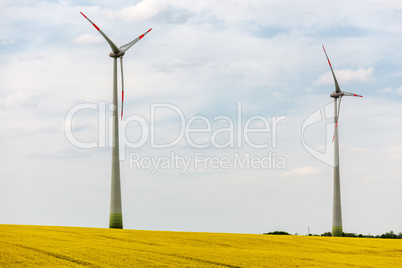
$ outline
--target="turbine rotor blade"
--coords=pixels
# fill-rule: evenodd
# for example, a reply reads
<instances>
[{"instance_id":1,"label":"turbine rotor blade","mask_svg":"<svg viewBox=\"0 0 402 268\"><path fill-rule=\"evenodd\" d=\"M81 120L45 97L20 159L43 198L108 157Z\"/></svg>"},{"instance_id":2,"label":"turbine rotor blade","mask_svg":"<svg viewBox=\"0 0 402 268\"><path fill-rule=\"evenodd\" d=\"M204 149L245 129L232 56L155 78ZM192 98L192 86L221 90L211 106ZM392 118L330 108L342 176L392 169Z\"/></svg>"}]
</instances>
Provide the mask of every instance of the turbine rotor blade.
<instances>
[{"instance_id":1,"label":"turbine rotor blade","mask_svg":"<svg viewBox=\"0 0 402 268\"><path fill-rule=\"evenodd\" d=\"M339 99L338 107L337 112L336 118L337 116L337 118L335 126L333 138L332 142L334 142L336 132L339 120L340 111L341 103L342 96L340 96Z\"/></svg>"},{"instance_id":2,"label":"turbine rotor blade","mask_svg":"<svg viewBox=\"0 0 402 268\"><path fill-rule=\"evenodd\" d=\"M123 113L124 97L124 87L123 70L123 57L120 57L120 61L121 69L120 67L121 75L121 82L122 92L122 96L121 113L121 121L123 117Z\"/></svg>"},{"instance_id":3,"label":"turbine rotor blade","mask_svg":"<svg viewBox=\"0 0 402 268\"><path fill-rule=\"evenodd\" d=\"M335 75L331 64L326 51L324 45L322 45L324 51L330 67L334 80L335 84L335 90L338 94L341 91Z\"/></svg>"},{"instance_id":4,"label":"turbine rotor blade","mask_svg":"<svg viewBox=\"0 0 402 268\"><path fill-rule=\"evenodd\" d=\"M81 12L80 13L97 29L99 33L103 36L110 46L113 52L116 53L120 52L119 48L102 32L98 26L94 23L85 15Z\"/></svg>"},{"instance_id":5,"label":"turbine rotor blade","mask_svg":"<svg viewBox=\"0 0 402 268\"><path fill-rule=\"evenodd\" d=\"M150 29L146 32L141 35L132 41L120 47L119 49L124 52L128 50L130 48L136 43L140 40L147 34L152 30L152 28Z\"/></svg>"},{"instance_id":6,"label":"turbine rotor blade","mask_svg":"<svg viewBox=\"0 0 402 268\"><path fill-rule=\"evenodd\" d=\"M339 99L338 107L337 114L337 123L339 121L339 117L340 113L341 102L342 96L340 96Z\"/></svg>"},{"instance_id":7,"label":"turbine rotor blade","mask_svg":"<svg viewBox=\"0 0 402 268\"><path fill-rule=\"evenodd\" d=\"M362 95L354 94L356 93L343 92L344 94L344 96L349 96L360 97L364 97Z\"/></svg>"}]
</instances>

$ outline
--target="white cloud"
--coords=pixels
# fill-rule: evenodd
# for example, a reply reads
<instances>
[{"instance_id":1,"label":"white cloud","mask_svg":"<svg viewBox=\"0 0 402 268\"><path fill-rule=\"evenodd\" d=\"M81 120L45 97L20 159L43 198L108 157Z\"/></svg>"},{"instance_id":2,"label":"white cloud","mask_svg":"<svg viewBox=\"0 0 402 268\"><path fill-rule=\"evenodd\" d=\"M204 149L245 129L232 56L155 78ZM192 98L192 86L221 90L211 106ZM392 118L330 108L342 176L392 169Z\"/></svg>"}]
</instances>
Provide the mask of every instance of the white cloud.
<instances>
[{"instance_id":1,"label":"white cloud","mask_svg":"<svg viewBox=\"0 0 402 268\"><path fill-rule=\"evenodd\" d=\"M111 17L120 18L128 22L137 21L143 21L150 20L154 19L158 21L170 23L181 23L186 22L190 14L189 12L175 8L167 1L159 0L143 0L135 5L123 8L120 12L116 13L111 13Z\"/></svg>"},{"instance_id":2,"label":"white cloud","mask_svg":"<svg viewBox=\"0 0 402 268\"><path fill-rule=\"evenodd\" d=\"M175 69L199 68L206 64L207 64L213 60L212 58L208 57L192 57L190 58L177 58L167 61L169 62L153 64L152 63L151 67L156 69L156 71L169 73Z\"/></svg>"},{"instance_id":3,"label":"white cloud","mask_svg":"<svg viewBox=\"0 0 402 268\"><path fill-rule=\"evenodd\" d=\"M341 85L345 83L359 81L366 81L371 80L374 78L372 76L374 68L370 67L365 69L361 68L357 70L348 69L338 70L334 70L335 75L339 84L341 84ZM318 85L323 85L332 84L334 83L333 76L331 71L330 71L325 74L321 76L316 80L315 84Z\"/></svg>"},{"instance_id":4,"label":"white cloud","mask_svg":"<svg viewBox=\"0 0 402 268\"><path fill-rule=\"evenodd\" d=\"M397 91L398 95L402 95L402 86L401 86L397 88Z\"/></svg>"},{"instance_id":5,"label":"white cloud","mask_svg":"<svg viewBox=\"0 0 402 268\"><path fill-rule=\"evenodd\" d=\"M1 45L14 44L15 40L13 39L2 39L1 41L0 39L0 43Z\"/></svg>"},{"instance_id":6,"label":"white cloud","mask_svg":"<svg viewBox=\"0 0 402 268\"><path fill-rule=\"evenodd\" d=\"M297 168L284 174L284 176L290 176L294 177L301 176L301 177L314 175L318 174L322 171L320 167L308 166L303 166L305 167Z\"/></svg>"},{"instance_id":7,"label":"white cloud","mask_svg":"<svg viewBox=\"0 0 402 268\"><path fill-rule=\"evenodd\" d=\"M123 9L120 13L122 17L125 21L138 21L150 19L154 17L161 11L169 7L169 3L164 1L146 0L144 0L133 6L127 7Z\"/></svg>"},{"instance_id":8,"label":"white cloud","mask_svg":"<svg viewBox=\"0 0 402 268\"><path fill-rule=\"evenodd\" d=\"M385 155L388 155L388 158L395 161L399 161L399 163L402 159L402 146L395 146L384 149L384 150Z\"/></svg>"},{"instance_id":9,"label":"white cloud","mask_svg":"<svg viewBox=\"0 0 402 268\"><path fill-rule=\"evenodd\" d=\"M28 93L24 92L19 92L17 93L12 95L4 96L0 98L0 108L6 109L13 109L23 107L21 106L30 107L34 106L37 104L36 99L35 97Z\"/></svg>"},{"instance_id":10,"label":"white cloud","mask_svg":"<svg viewBox=\"0 0 402 268\"><path fill-rule=\"evenodd\" d=\"M84 45L88 45L101 43L103 42L102 37L98 34L99 35L91 34L84 34L75 38L74 41L75 44Z\"/></svg>"},{"instance_id":11,"label":"white cloud","mask_svg":"<svg viewBox=\"0 0 402 268\"><path fill-rule=\"evenodd\" d=\"M274 91L272 94L273 97L280 97L284 95L282 93L278 91Z\"/></svg>"},{"instance_id":12,"label":"white cloud","mask_svg":"<svg viewBox=\"0 0 402 268\"><path fill-rule=\"evenodd\" d=\"M382 89L377 92L384 93L391 93L393 91L391 87L387 87L387 88Z\"/></svg>"}]
</instances>

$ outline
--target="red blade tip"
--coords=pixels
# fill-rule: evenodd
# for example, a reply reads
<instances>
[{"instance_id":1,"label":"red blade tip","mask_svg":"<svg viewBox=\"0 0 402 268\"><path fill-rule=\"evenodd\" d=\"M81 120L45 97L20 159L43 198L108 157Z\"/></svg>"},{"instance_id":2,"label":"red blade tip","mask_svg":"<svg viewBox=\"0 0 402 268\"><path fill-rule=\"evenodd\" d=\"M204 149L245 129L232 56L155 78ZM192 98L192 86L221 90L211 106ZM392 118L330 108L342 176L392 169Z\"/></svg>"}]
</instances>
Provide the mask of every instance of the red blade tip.
<instances>
[{"instance_id":1,"label":"red blade tip","mask_svg":"<svg viewBox=\"0 0 402 268\"><path fill-rule=\"evenodd\" d=\"M87 18L81 11L80 13L86 18Z\"/></svg>"},{"instance_id":2,"label":"red blade tip","mask_svg":"<svg viewBox=\"0 0 402 268\"><path fill-rule=\"evenodd\" d=\"M336 121L335 130L336 131L338 123L338 121ZM332 142L334 142L335 137L335 133L334 133Z\"/></svg>"}]
</instances>

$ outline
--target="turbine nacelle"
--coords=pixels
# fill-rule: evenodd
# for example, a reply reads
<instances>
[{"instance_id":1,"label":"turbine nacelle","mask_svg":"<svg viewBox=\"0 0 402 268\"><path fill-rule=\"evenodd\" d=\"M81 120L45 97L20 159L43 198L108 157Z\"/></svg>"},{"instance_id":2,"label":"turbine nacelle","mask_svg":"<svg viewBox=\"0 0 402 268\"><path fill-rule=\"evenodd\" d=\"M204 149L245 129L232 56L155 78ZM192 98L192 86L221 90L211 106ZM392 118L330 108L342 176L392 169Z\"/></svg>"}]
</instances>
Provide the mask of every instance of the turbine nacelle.
<instances>
[{"instance_id":1,"label":"turbine nacelle","mask_svg":"<svg viewBox=\"0 0 402 268\"><path fill-rule=\"evenodd\" d=\"M333 141L334 142L336 134L337 134L337 130L339 118L339 114L340 110L342 97L345 96L363 97L363 96L353 93L352 93L341 91L334 72L330 61L325 49L323 45L322 46L325 54L328 61L331 72L332 73L335 85L335 91L333 91L330 95L330 97L334 98L335 112L335 128L333 138L332 142ZM338 98L339 102L337 107L336 107Z\"/></svg>"},{"instance_id":2,"label":"turbine nacelle","mask_svg":"<svg viewBox=\"0 0 402 268\"><path fill-rule=\"evenodd\" d=\"M80 12L95 28L105 39L111 48L113 52L110 52L109 56L116 59L120 58L121 69L122 91L122 95L121 116L121 120L123 117L123 113L124 93L123 70L123 65L122 60L124 55L126 51L130 48L152 30L152 28L142 34L135 39L128 43L120 47L117 47L101 29L94 23L84 14Z\"/></svg>"},{"instance_id":3,"label":"turbine nacelle","mask_svg":"<svg viewBox=\"0 0 402 268\"><path fill-rule=\"evenodd\" d=\"M352 93L341 91L337 92L334 92L330 94L330 97L334 98L334 99L343 97L344 96L350 96L359 97L363 97L363 96L353 93Z\"/></svg>"},{"instance_id":4,"label":"turbine nacelle","mask_svg":"<svg viewBox=\"0 0 402 268\"><path fill-rule=\"evenodd\" d=\"M123 115L124 93L123 64L123 57L126 51L145 36L148 33L152 30L152 28L135 39L128 43L118 48L110 39L107 35L102 32L100 28L81 12L80 12L95 28L104 38L110 46L112 51L109 56L113 58L113 104L115 108L113 111L113 120L112 145L113 143L112 149L111 188L110 209L109 228L116 228L123 229L123 224L121 198L120 171L119 146L119 133L118 110L117 108L118 104L118 95L117 91L118 87L117 76L117 58L120 59L121 83L122 93L121 115L120 117L122 121Z\"/></svg>"},{"instance_id":5,"label":"turbine nacelle","mask_svg":"<svg viewBox=\"0 0 402 268\"><path fill-rule=\"evenodd\" d=\"M343 232L342 221L341 201L340 188L340 183L339 160L339 149L338 128L339 114L341 105L341 101L344 96L348 96L361 97L363 96L352 93L341 91L334 72L331 63L325 50L324 46L322 46L329 64L334 81L335 86L335 90L330 95L330 97L334 98L334 121L335 125L333 138L331 142L334 142L334 176L333 211L332 236L341 236Z\"/></svg>"},{"instance_id":6,"label":"turbine nacelle","mask_svg":"<svg viewBox=\"0 0 402 268\"><path fill-rule=\"evenodd\" d=\"M111 51L113 52L110 52L109 56L113 58L117 58L122 57L125 53L125 51L121 50L117 52L118 53Z\"/></svg>"},{"instance_id":7,"label":"turbine nacelle","mask_svg":"<svg viewBox=\"0 0 402 268\"><path fill-rule=\"evenodd\" d=\"M330 97L334 98L338 98L343 96L344 95L342 91L340 92L334 92L330 94Z\"/></svg>"}]
</instances>

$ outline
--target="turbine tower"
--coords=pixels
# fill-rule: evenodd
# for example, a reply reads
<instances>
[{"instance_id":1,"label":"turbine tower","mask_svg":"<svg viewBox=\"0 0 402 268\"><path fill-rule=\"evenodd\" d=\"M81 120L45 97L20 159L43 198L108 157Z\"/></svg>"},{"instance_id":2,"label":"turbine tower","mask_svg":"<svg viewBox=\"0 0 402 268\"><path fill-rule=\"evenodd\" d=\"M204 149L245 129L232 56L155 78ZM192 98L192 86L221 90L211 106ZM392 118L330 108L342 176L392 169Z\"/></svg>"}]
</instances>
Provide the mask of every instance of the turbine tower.
<instances>
[{"instance_id":1,"label":"turbine tower","mask_svg":"<svg viewBox=\"0 0 402 268\"><path fill-rule=\"evenodd\" d=\"M323 44L322 46L324 51L327 59L334 79L335 87L335 91L330 95L334 100L334 118L335 128L333 137L334 149L334 178L333 201L333 213L332 232L332 236L338 237L342 235L343 231L342 222L341 201L340 184L339 158L339 148L338 125L339 115L342 96L346 96L363 97L363 96L352 93L341 91L333 70L329 59ZM339 103L337 102L339 98Z\"/></svg>"},{"instance_id":2,"label":"turbine tower","mask_svg":"<svg viewBox=\"0 0 402 268\"><path fill-rule=\"evenodd\" d=\"M132 41L118 48L90 19L81 12L80 12L96 29L105 39L113 51L108 55L113 58L113 104L114 108L112 117L113 121L112 153L112 161L111 184L111 195L109 228L115 228L122 229L123 227L121 195L120 174L119 145L118 108L117 98L118 100L117 87L117 58L119 58L120 62L122 93L121 120L123 116L124 90L123 75L123 57L126 51L152 30L152 28Z\"/></svg>"}]
</instances>

